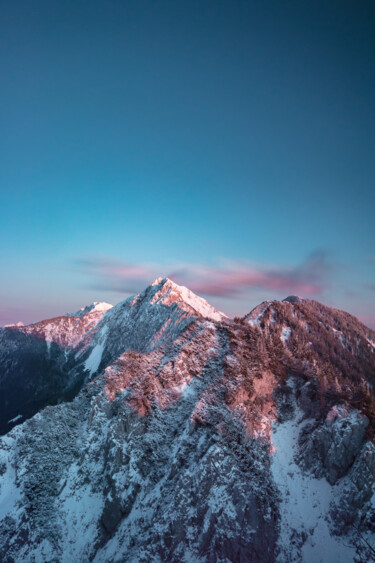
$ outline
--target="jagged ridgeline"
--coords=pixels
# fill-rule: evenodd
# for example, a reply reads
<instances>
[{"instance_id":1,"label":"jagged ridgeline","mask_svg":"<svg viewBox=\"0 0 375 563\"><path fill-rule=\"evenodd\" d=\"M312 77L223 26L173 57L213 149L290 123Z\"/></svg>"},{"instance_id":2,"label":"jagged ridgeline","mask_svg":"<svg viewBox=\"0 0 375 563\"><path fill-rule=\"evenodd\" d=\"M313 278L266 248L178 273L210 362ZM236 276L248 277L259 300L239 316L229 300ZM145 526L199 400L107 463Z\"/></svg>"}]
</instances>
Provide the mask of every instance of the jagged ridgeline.
<instances>
[{"instance_id":1,"label":"jagged ridgeline","mask_svg":"<svg viewBox=\"0 0 375 563\"><path fill-rule=\"evenodd\" d=\"M374 498L375 461L374 430L375 333L348 314L299 297L263 303L243 318L229 319L195 294L167 279L158 279L142 293L114 306L96 303L75 313L27 326L15 326L0 330L0 508L0 560L6 562L166 562L322 561L327 563L374 560L375 505Z\"/></svg>"}]
</instances>

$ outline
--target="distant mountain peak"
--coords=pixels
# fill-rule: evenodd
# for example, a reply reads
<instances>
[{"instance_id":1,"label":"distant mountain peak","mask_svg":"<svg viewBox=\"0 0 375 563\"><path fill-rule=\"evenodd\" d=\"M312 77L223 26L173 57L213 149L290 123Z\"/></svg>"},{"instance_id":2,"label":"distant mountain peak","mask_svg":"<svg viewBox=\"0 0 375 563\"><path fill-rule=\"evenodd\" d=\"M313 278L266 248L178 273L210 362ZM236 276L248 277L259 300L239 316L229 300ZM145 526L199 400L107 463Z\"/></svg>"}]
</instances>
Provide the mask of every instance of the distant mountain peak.
<instances>
[{"instance_id":1,"label":"distant mountain peak","mask_svg":"<svg viewBox=\"0 0 375 563\"><path fill-rule=\"evenodd\" d=\"M98 302L96 301L92 303L92 304L82 308L79 310L73 313L67 313L66 317L67 316L71 317L82 316L89 313L96 312L105 312L113 307L114 306L105 302Z\"/></svg>"},{"instance_id":2,"label":"distant mountain peak","mask_svg":"<svg viewBox=\"0 0 375 563\"><path fill-rule=\"evenodd\" d=\"M20 321L16 323L8 324L4 325L4 328L15 327L20 327L24 326L24 323L21 321Z\"/></svg>"}]
</instances>

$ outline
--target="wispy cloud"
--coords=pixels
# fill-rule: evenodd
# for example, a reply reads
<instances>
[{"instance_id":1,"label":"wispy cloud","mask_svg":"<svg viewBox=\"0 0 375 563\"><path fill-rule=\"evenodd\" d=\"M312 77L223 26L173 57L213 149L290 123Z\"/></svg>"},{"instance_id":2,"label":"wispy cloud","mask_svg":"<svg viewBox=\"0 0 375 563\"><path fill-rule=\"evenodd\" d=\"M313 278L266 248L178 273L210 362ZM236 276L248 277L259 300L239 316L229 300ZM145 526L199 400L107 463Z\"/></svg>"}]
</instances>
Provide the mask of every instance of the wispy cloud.
<instances>
[{"instance_id":1,"label":"wispy cloud","mask_svg":"<svg viewBox=\"0 0 375 563\"><path fill-rule=\"evenodd\" d=\"M103 258L80 259L75 261L74 266L80 271L89 275L91 280L91 283L95 288L123 293L137 293L141 288L150 283L158 270L157 265L137 264L133 264L119 261L114 259Z\"/></svg>"},{"instance_id":2,"label":"wispy cloud","mask_svg":"<svg viewBox=\"0 0 375 563\"><path fill-rule=\"evenodd\" d=\"M222 262L217 265L205 265L193 263L163 264L141 263L129 263L106 258L79 259L75 262L75 266L90 277L90 283L98 289L128 293L136 293L153 281L157 277L162 276L169 277L177 283L188 286L191 290L203 295L232 298L239 297L250 288L268 290L278 293L296 293L305 296L317 296L322 293L329 283L329 278L333 268L326 253L322 251L318 251L308 257L302 264L295 266L279 266L271 264L257 264L246 262Z\"/></svg>"}]
</instances>

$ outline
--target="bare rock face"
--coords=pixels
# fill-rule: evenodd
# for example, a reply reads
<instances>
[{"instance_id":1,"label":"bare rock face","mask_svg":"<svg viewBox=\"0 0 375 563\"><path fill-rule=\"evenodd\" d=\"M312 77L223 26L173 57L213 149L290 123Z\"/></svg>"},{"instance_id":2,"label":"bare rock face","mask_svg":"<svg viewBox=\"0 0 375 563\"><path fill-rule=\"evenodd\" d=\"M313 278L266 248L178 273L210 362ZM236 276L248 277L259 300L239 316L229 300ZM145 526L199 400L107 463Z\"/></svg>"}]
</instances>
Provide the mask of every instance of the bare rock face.
<instances>
[{"instance_id":1,"label":"bare rock face","mask_svg":"<svg viewBox=\"0 0 375 563\"><path fill-rule=\"evenodd\" d=\"M53 561L57 563L116 562L247 562L321 561L328 563L365 559L375 537L374 483L375 467L372 390L375 379L374 353L371 344L375 335L349 315L303 299L263 303L242 319L230 320L205 301L167 279L157 279L147 290L111 308L94 306L70 316L28 327L12 327L0 332L0 385L7 403L17 400L8 384L17 370L22 376L17 406L22 417L8 424L0 441L0 560L13 563ZM31 411L21 410L31 396Z\"/></svg>"},{"instance_id":2,"label":"bare rock face","mask_svg":"<svg viewBox=\"0 0 375 563\"><path fill-rule=\"evenodd\" d=\"M313 424L306 427L300 439L300 443L303 462L307 468L314 469L317 476L324 474L332 485L336 483L339 478L344 476L353 463L363 446L365 439L366 429L369 423L368 418L357 411L348 411L346 407L341 405L332 407L324 421L315 428Z\"/></svg>"},{"instance_id":3,"label":"bare rock face","mask_svg":"<svg viewBox=\"0 0 375 563\"><path fill-rule=\"evenodd\" d=\"M331 508L331 517L336 529L338 533L345 533L354 527L357 529L361 522L365 522L369 530L373 533L375 532L375 509L374 505L371 501L373 494L373 484L375 477L375 445L367 441L363 446L351 468L347 474L347 478L343 480L339 484L337 494L334 502Z\"/></svg>"},{"instance_id":4,"label":"bare rock face","mask_svg":"<svg viewBox=\"0 0 375 563\"><path fill-rule=\"evenodd\" d=\"M312 378L306 382L301 382L297 393L298 395L298 403L305 415L309 419L315 419L320 410L319 382L316 378Z\"/></svg>"},{"instance_id":5,"label":"bare rock face","mask_svg":"<svg viewBox=\"0 0 375 563\"><path fill-rule=\"evenodd\" d=\"M295 303L299 303L303 302L303 298L300 297L295 295L291 295L289 296L283 300L284 302Z\"/></svg>"}]
</instances>

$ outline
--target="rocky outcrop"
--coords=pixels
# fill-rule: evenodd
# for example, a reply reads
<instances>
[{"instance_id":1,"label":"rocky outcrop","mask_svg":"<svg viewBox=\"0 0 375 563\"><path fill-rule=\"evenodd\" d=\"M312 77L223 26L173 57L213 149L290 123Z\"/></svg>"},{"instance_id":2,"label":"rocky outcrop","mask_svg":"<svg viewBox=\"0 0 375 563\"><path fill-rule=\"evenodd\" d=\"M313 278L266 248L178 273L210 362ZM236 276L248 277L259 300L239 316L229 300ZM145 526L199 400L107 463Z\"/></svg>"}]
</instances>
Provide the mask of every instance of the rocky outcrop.
<instances>
[{"instance_id":1,"label":"rocky outcrop","mask_svg":"<svg viewBox=\"0 0 375 563\"><path fill-rule=\"evenodd\" d=\"M375 477L375 447L373 443L366 442L362 447L345 479L338 485L335 500L331 508L331 518L337 533L346 533L351 530L368 529L371 533L375 533L375 505L373 501L374 490L373 485Z\"/></svg>"},{"instance_id":2,"label":"rocky outcrop","mask_svg":"<svg viewBox=\"0 0 375 563\"><path fill-rule=\"evenodd\" d=\"M306 468L313 469L317 476L325 475L330 484L334 484L346 474L361 450L365 440L366 429L369 423L368 418L357 411L349 410L342 404L331 408L324 421L317 424L313 422L306 425L300 437L301 460Z\"/></svg>"}]
</instances>

